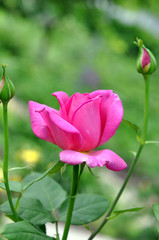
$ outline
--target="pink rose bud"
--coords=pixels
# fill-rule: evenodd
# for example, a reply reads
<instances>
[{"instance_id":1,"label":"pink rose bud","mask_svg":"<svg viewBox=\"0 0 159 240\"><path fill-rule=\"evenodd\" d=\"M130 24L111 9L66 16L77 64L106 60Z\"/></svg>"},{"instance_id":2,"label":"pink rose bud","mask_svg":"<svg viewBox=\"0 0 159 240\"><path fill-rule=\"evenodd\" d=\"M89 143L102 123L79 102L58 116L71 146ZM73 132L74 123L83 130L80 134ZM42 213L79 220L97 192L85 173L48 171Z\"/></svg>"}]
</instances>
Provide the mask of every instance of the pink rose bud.
<instances>
[{"instance_id":1,"label":"pink rose bud","mask_svg":"<svg viewBox=\"0 0 159 240\"><path fill-rule=\"evenodd\" d=\"M7 103L15 94L15 89L13 84L6 73L5 69L6 67L6 65L1 65L3 69L3 73L1 78L0 87L0 99L3 103Z\"/></svg>"},{"instance_id":2,"label":"pink rose bud","mask_svg":"<svg viewBox=\"0 0 159 240\"><path fill-rule=\"evenodd\" d=\"M142 75L152 74L156 69L156 61L154 56L150 50L144 46L143 41L139 39L136 40L138 41L134 43L139 47L139 52L137 60L137 68L138 72L144 74Z\"/></svg>"},{"instance_id":3,"label":"pink rose bud","mask_svg":"<svg viewBox=\"0 0 159 240\"><path fill-rule=\"evenodd\" d=\"M143 49L142 62L141 62L143 70L146 72L149 70L151 64L151 60L149 55L146 49L144 47Z\"/></svg>"}]
</instances>

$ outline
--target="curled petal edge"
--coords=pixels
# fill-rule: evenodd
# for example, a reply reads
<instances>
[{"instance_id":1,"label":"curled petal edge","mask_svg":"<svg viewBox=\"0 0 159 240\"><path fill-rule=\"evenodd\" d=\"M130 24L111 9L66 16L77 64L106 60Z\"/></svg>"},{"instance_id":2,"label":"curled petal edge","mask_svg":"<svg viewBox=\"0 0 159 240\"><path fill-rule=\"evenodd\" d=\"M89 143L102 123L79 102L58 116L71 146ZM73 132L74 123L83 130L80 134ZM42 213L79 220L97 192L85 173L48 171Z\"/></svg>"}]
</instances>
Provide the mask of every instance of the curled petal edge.
<instances>
[{"instance_id":1,"label":"curled petal edge","mask_svg":"<svg viewBox=\"0 0 159 240\"><path fill-rule=\"evenodd\" d=\"M62 118L65 118L63 119L67 120L67 116L65 106L66 102L69 100L69 96L64 92L63 91L60 91L52 93L52 96L55 96L57 99L60 105L60 111L59 111Z\"/></svg>"},{"instance_id":2,"label":"curled petal edge","mask_svg":"<svg viewBox=\"0 0 159 240\"><path fill-rule=\"evenodd\" d=\"M80 164L84 162L91 168L97 167L101 167L105 166L109 169L113 171L120 171L125 169L126 167L127 169L127 165L125 162L122 158L112 151L108 149L104 149L106 150L95 151L85 152L81 152L70 150L65 150L61 152L60 152L59 156L61 161L71 165L76 165Z\"/></svg>"},{"instance_id":3,"label":"curled petal edge","mask_svg":"<svg viewBox=\"0 0 159 240\"><path fill-rule=\"evenodd\" d=\"M36 102L32 101L29 101L29 108L31 123L32 129L35 135L40 138L46 141L48 141L54 144L55 144L55 141L46 123L40 115L39 112L40 111L45 108L58 114L58 111L49 107L45 106L47 105L40 104Z\"/></svg>"}]
</instances>

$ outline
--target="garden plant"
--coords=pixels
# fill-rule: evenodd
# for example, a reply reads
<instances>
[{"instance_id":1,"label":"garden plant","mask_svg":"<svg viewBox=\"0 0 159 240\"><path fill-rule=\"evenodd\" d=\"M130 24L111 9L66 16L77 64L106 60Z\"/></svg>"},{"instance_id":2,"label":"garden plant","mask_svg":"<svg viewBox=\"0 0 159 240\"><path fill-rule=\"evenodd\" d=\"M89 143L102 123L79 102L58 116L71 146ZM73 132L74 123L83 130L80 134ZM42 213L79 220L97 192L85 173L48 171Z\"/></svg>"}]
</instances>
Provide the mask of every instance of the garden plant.
<instances>
[{"instance_id":1,"label":"garden plant","mask_svg":"<svg viewBox=\"0 0 159 240\"><path fill-rule=\"evenodd\" d=\"M137 59L137 69L139 73L143 75L145 87L145 94L144 111L142 131L139 131L139 127L135 124L126 119L123 119L123 105L118 95L111 90L102 89L93 91L90 93L75 93L70 97L63 91L53 92L53 96L58 100L60 106L58 110L31 100L29 102L29 110L32 130L37 137L56 145L61 149L59 156L59 160L48 169L41 173L34 171L25 177L22 182L9 181L9 161L10 157L9 152L8 115L8 104L15 94L15 89L13 84L6 73L6 65L2 65L3 72L0 85L0 98L3 109L4 141L3 176L3 180L1 180L0 187L6 191L8 201L3 203L0 207L0 211L14 222L6 225L0 237L2 239L15 240L52 240L64 240L69 239L69 233L70 225L83 225L87 227L88 224L102 217L102 219L98 226L90 233L88 240L94 239L95 237L102 229L107 227L107 222L126 212L138 212L145 206L115 211L115 208L130 178L142 152L143 148L148 144L159 143L155 141L148 141L146 135L148 127L149 111L149 88L151 75L156 69L156 61L153 55L149 49L145 47L142 40L138 39L135 43L139 49L139 53ZM91 169L96 167L107 167L106 171L121 171L127 168L129 169L121 187L113 201L110 204L106 198L97 194L83 193L77 194L83 172L87 167L92 173ZM133 129L136 133L138 144L138 150L134 154L134 158L131 166L127 166L126 160L113 151L105 148L104 145L108 140L114 136L122 121ZM60 184L53 179L53 175L62 170L66 167L72 167L72 182L69 196ZM52 237L46 235L46 228L45 224L49 222L54 223L56 227L56 235ZM159 203L155 203L152 207L156 218L159 219ZM58 222L64 222L64 229L63 233L59 233ZM102 149L97 148L102 145Z\"/></svg>"}]
</instances>

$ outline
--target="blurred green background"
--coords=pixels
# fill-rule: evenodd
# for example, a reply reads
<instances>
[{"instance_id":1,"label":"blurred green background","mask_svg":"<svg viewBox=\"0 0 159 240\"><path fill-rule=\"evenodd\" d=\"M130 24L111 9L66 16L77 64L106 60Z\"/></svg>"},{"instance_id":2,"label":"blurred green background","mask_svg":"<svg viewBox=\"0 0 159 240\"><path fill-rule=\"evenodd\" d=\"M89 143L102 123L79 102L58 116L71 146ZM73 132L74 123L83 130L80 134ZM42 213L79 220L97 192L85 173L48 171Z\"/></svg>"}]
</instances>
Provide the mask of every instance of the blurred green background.
<instances>
[{"instance_id":1,"label":"blurred green background","mask_svg":"<svg viewBox=\"0 0 159 240\"><path fill-rule=\"evenodd\" d=\"M137 37L142 38L146 46L150 48L159 63L159 7L158 0L134 0L130 1L118 0L83 0L79 1L45 0L0 0L0 62L8 64L7 71L16 88L16 97L9 103L10 156L10 167L30 165L32 167L22 171L15 171L10 174L10 178L19 181L27 174L33 170L43 172L54 162L58 160L59 148L34 136L31 129L28 111L28 101L33 100L59 109L57 100L51 96L52 92L61 90L71 95L75 92L90 92L97 89L111 89L118 94L124 105L124 118L135 123L141 128L143 119L144 89L144 82L141 75L136 72L136 59L138 48L132 43ZM130 182L116 209L136 207L145 207L141 212L130 214L125 214L109 222L102 232L117 239L128 240L150 240L157 239L157 233L156 229L158 224L152 213L152 205L159 200L159 146L150 144L146 145ZM126 174L127 169L120 173L115 173L103 168L92 170L97 177L92 176L88 170L84 171L79 191L102 194L111 201L119 189ZM121 156L130 167L133 157L132 151L136 151L138 146L135 134L131 128L123 122L114 137L102 147L111 149ZM158 68L152 77L150 92L150 119L147 140L159 140L159 76ZM70 185L70 168L67 168L62 179L59 173L55 177L68 192ZM3 137L2 108L1 104L0 109L0 158L3 159ZM0 201L3 202L6 198L5 192L0 190ZM95 227L96 223L92 223L91 228ZM4 222L2 217L0 229Z\"/></svg>"}]
</instances>

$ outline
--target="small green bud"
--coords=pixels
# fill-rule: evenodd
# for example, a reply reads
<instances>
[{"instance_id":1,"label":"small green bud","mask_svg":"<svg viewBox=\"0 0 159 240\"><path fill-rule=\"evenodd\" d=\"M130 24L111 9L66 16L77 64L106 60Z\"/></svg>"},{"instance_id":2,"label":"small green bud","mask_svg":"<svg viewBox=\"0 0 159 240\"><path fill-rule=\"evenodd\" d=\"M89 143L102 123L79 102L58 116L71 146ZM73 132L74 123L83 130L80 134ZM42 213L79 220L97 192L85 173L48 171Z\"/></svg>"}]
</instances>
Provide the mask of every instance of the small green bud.
<instances>
[{"instance_id":1,"label":"small green bud","mask_svg":"<svg viewBox=\"0 0 159 240\"><path fill-rule=\"evenodd\" d=\"M3 71L0 84L0 99L3 103L7 103L15 94L15 88L13 84L6 73L6 65L1 64Z\"/></svg>"},{"instance_id":2,"label":"small green bud","mask_svg":"<svg viewBox=\"0 0 159 240\"><path fill-rule=\"evenodd\" d=\"M151 74L156 70L156 64L157 66L155 58L151 51L147 48L145 47L142 40L137 38L137 42L133 42L139 47L139 53L137 59L137 71L142 74L144 75Z\"/></svg>"}]
</instances>

